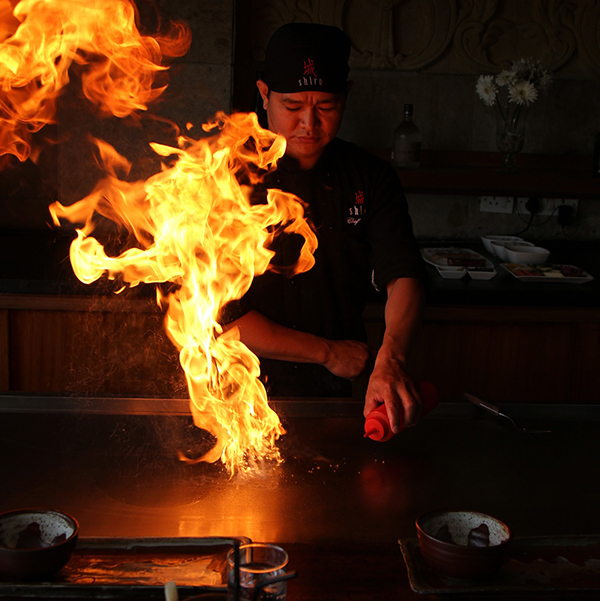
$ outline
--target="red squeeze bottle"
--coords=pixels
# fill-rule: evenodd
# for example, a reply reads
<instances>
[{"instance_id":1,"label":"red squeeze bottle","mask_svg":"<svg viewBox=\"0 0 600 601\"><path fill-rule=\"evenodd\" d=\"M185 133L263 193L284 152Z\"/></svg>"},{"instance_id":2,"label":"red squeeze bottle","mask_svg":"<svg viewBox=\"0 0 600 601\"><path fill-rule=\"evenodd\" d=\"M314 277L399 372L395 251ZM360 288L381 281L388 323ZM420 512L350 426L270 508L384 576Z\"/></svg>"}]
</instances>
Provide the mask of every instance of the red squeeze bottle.
<instances>
[{"instance_id":1,"label":"red squeeze bottle","mask_svg":"<svg viewBox=\"0 0 600 601\"><path fill-rule=\"evenodd\" d=\"M364 437L377 441L383 442L391 439L394 435L391 429L387 414L386 406L384 403L368 414L365 420L365 432ZM439 403L439 394L434 385L425 381L419 383L420 395L424 405L424 414L428 413L434 409ZM403 416L401 412L400 417L400 432L404 427L402 420Z\"/></svg>"}]
</instances>

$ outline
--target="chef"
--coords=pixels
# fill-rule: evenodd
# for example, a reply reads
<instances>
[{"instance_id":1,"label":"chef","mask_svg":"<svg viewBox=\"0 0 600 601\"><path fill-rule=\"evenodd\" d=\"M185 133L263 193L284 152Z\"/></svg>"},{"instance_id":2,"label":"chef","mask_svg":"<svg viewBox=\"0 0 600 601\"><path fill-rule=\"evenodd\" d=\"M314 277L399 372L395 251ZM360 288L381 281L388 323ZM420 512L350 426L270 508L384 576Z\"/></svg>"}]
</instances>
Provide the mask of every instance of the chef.
<instances>
[{"instance_id":1,"label":"chef","mask_svg":"<svg viewBox=\"0 0 600 601\"><path fill-rule=\"evenodd\" d=\"M257 84L269 129L287 138L287 152L264 182L265 188L278 188L295 194L306 203L306 215L317 234L319 243L313 269L291 277L270 271L256 278L246 297L229 309L230 327L238 326L241 339L260 359L262 376L270 396L352 396L351 381L371 369L364 405L364 415L384 403L394 433L398 430L402 413L404 426L414 425L422 413L422 401L407 369L407 358L419 324L424 300L422 260L415 240L405 198L396 173L388 163L337 137L351 84L348 80L349 38L337 27L292 22L279 28L269 41L263 72ZM361 312L376 289L385 299L385 331L382 343L374 357L368 346ZM295 235L282 235L275 240L273 263L282 266L294 264L301 242Z\"/></svg>"}]
</instances>

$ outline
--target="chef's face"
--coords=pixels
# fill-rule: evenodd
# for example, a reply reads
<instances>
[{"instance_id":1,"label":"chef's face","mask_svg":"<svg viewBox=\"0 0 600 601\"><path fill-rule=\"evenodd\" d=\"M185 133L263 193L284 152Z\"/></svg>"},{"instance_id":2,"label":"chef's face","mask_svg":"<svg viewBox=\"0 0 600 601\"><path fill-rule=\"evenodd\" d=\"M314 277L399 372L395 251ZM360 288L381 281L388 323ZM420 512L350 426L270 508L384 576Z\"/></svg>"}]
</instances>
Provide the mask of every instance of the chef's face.
<instances>
[{"instance_id":1,"label":"chef's face","mask_svg":"<svg viewBox=\"0 0 600 601\"><path fill-rule=\"evenodd\" d=\"M267 85L259 79L257 85L263 101L263 106L267 113L269 130L282 135L287 139L287 153L298 160L302 169L311 169L322 154L327 144L336 136L341 124L342 116L344 111L346 94L314 91L287 93L280 93L269 90Z\"/></svg>"}]
</instances>

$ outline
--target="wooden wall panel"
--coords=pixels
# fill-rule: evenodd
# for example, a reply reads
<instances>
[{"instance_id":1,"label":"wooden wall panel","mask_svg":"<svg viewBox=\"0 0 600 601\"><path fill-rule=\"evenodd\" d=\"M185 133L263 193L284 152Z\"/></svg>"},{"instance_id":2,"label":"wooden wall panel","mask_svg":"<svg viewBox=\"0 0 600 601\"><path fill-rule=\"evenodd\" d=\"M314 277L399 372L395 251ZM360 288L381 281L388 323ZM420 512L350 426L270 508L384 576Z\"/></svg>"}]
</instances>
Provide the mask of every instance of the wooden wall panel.
<instances>
[{"instance_id":1,"label":"wooden wall panel","mask_svg":"<svg viewBox=\"0 0 600 601\"><path fill-rule=\"evenodd\" d=\"M8 390L10 386L9 373L10 360L9 347L9 314L7 310L0 310L0 390Z\"/></svg>"},{"instance_id":2,"label":"wooden wall panel","mask_svg":"<svg viewBox=\"0 0 600 601\"><path fill-rule=\"evenodd\" d=\"M534 402L561 403L569 401L571 376L568 368L572 354L573 328L568 324L537 324L425 322L422 327L411 358L411 368L416 378L430 380L438 386L443 399L454 401L460 400L464 391L470 391L493 402L519 401Z\"/></svg>"},{"instance_id":3,"label":"wooden wall panel","mask_svg":"<svg viewBox=\"0 0 600 601\"><path fill-rule=\"evenodd\" d=\"M543 310L527 307L500 307L436 306L427 309L410 358L410 371L415 378L432 381L439 388L443 401L460 401L465 391L470 391L494 402L537 402L541 403L600 402L600 317L597 310L549 308ZM380 314L367 314L366 321L371 348L377 348L384 331ZM366 389L366 381L358 393Z\"/></svg>"},{"instance_id":4,"label":"wooden wall panel","mask_svg":"<svg viewBox=\"0 0 600 601\"><path fill-rule=\"evenodd\" d=\"M58 392L78 394L176 397L187 396L176 351L164 334L160 314L111 312L16 311L11 313L11 381L13 391L34 392Z\"/></svg>"},{"instance_id":5,"label":"wooden wall panel","mask_svg":"<svg viewBox=\"0 0 600 601\"><path fill-rule=\"evenodd\" d=\"M458 402L466 390L493 402L600 403L600 317L597 312L578 310L567 311L512 308L433 307L427 311L410 360L410 371L415 378L432 381L439 388L443 401ZM0 382L2 389L19 392L141 397L187 398L187 389L176 351L164 333L160 311L133 305L125 310L59 310L52 308L0 309ZM366 319L370 345L377 349L383 333L382 314L375 313ZM368 379L362 378L355 385L355 398L364 396Z\"/></svg>"},{"instance_id":6,"label":"wooden wall panel","mask_svg":"<svg viewBox=\"0 0 600 601\"><path fill-rule=\"evenodd\" d=\"M570 373L571 381L572 396L574 401L583 403L600 401L600 324L595 323L579 324L574 333L575 341Z\"/></svg>"}]
</instances>

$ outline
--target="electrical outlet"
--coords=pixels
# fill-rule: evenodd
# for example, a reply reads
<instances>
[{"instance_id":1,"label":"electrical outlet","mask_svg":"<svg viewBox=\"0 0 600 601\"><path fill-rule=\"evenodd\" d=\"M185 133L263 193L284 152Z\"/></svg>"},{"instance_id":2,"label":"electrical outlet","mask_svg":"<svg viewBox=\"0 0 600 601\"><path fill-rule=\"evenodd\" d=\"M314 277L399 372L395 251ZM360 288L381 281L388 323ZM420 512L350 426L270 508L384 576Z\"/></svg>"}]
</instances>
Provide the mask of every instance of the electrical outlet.
<instances>
[{"instance_id":1,"label":"electrical outlet","mask_svg":"<svg viewBox=\"0 0 600 601\"><path fill-rule=\"evenodd\" d=\"M578 206L578 199L548 198L539 198L539 210L534 214L541 215L558 215L558 207L562 205L566 205L572 208L576 213ZM519 198L517 202L517 209L520 214L525 215L529 215L529 212L526 207L527 198Z\"/></svg>"},{"instance_id":2,"label":"electrical outlet","mask_svg":"<svg viewBox=\"0 0 600 601\"><path fill-rule=\"evenodd\" d=\"M514 197L490 196L481 196L479 199L481 212L488 212L509 214L513 212L514 202Z\"/></svg>"}]
</instances>

